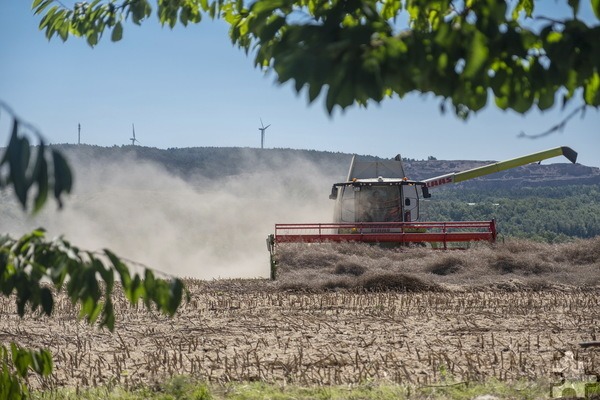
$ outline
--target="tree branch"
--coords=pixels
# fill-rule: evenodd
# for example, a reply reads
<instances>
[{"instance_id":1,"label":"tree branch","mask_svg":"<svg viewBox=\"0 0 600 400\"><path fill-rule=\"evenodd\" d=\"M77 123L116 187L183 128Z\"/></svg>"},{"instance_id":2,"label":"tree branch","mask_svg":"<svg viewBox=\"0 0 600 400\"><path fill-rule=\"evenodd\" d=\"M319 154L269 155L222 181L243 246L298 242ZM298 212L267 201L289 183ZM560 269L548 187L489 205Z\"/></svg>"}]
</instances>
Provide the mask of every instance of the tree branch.
<instances>
[{"instance_id":1,"label":"tree branch","mask_svg":"<svg viewBox=\"0 0 600 400\"><path fill-rule=\"evenodd\" d=\"M39 139L43 140L43 136L41 133L41 131L32 124L24 120L17 115L7 103L0 99L0 110L4 109L5 112L9 114L13 121L17 121L19 126L19 127L28 129L29 130L36 135Z\"/></svg>"},{"instance_id":2,"label":"tree branch","mask_svg":"<svg viewBox=\"0 0 600 400\"><path fill-rule=\"evenodd\" d=\"M568 115L560 122L549 129L541 133L535 134L528 134L522 131L516 136L519 138L537 139L543 137L548 136L556 132L562 132L562 131L570 119L572 119L577 113L581 113L582 118L584 116L586 108L586 104L582 104L574 110Z\"/></svg>"}]
</instances>

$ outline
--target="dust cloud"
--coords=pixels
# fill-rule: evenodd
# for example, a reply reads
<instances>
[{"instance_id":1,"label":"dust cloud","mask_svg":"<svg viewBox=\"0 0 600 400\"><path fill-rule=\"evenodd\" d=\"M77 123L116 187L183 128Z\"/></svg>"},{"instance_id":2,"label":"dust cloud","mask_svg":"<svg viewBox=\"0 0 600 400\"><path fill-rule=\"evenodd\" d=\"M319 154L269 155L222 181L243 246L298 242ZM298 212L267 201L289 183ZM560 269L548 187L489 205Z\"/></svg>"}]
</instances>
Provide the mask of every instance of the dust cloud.
<instances>
[{"instance_id":1,"label":"dust cloud","mask_svg":"<svg viewBox=\"0 0 600 400\"><path fill-rule=\"evenodd\" d=\"M115 160L84 160L71 153L69 158L75 174L75 189L61 212L56 211L54 202L50 202L39 216L31 217L21 212L16 204L8 205L9 195L2 193L2 218L0 222L0 231L16 236L40 226L46 228L49 237L62 235L74 245L87 250L111 249L122 257L175 276L204 279L223 278L253 278L269 276L269 260L265 239L272 232L276 222L327 222L331 220L333 206L328 198L332 178L324 176L318 166L299 157L281 157L272 164L281 166L270 170L252 171L219 179L209 179L199 175L188 180L172 175L159 165L136 159L135 154L127 154ZM245 159L245 163L251 166L252 160ZM254 157L249 153L243 157Z\"/></svg>"}]
</instances>

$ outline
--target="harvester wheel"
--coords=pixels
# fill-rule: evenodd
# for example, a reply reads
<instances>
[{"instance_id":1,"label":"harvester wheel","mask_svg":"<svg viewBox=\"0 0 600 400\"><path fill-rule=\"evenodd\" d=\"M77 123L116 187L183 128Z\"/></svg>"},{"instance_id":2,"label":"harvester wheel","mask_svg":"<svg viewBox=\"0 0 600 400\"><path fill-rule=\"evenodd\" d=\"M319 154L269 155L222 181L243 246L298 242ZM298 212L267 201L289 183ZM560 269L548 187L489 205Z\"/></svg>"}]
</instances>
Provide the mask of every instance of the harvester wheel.
<instances>
[{"instance_id":1,"label":"harvester wheel","mask_svg":"<svg viewBox=\"0 0 600 400\"><path fill-rule=\"evenodd\" d=\"M268 236L267 241L267 246L270 256L270 279L275 281L276 277L277 265L275 253L275 238L273 234L272 234Z\"/></svg>"}]
</instances>

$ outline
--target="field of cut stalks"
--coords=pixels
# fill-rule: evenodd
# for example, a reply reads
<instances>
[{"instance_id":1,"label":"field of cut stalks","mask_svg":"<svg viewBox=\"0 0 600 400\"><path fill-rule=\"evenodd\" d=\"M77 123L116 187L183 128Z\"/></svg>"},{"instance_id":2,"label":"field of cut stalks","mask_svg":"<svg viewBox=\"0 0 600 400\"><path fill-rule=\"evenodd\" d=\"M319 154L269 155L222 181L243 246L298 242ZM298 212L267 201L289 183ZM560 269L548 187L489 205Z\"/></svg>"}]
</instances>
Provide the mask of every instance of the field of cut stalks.
<instances>
[{"instance_id":1,"label":"field of cut stalks","mask_svg":"<svg viewBox=\"0 0 600 400\"><path fill-rule=\"evenodd\" d=\"M583 288L596 288L600 286L600 236L592 239L553 245L523 240L509 240L494 246L486 244L476 245L467 251L441 251L424 248L405 248L387 249L372 245L351 243L339 244L287 244L279 247L277 254L279 287L293 289L315 289L358 288L371 290L428 291L453 291L498 289L508 291L554 289L564 286Z\"/></svg>"},{"instance_id":2,"label":"field of cut stalks","mask_svg":"<svg viewBox=\"0 0 600 400\"><path fill-rule=\"evenodd\" d=\"M257 381L280 384L311 385L359 384L369 382L385 384L396 383L424 386L450 382L475 381L556 380L600 373L600 350L580 348L579 342L600 340L600 238L555 246L521 242L506 243L495 248L481 247L462 252L428 252L422 249L386 250L371 246L331 245L279 248L279 280L250 280L186 281L192 298L173 319L128 304L123 298L115 299L118 318L115 334L89 326L77 320L77 312L64 295L58 294L54 316L27 315L23 320L16 315L14 302L3 298L0 302L0 341L16 340L24 346L50 348L55 358L55 372L44 380L32 376L30 383L35 389L120 384L129 387L155 384L180 373L210 382Z\"/></svg>"}]
</instances>

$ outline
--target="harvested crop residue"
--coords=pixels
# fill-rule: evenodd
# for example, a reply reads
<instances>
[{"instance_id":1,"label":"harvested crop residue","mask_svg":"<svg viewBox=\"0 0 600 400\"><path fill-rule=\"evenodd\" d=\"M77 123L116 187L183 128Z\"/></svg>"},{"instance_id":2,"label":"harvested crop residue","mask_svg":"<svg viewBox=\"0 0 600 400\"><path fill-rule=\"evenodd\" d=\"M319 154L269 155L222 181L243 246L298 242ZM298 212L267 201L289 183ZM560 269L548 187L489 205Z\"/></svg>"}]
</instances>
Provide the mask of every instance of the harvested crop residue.
<instances>
[{"instance_id":1,"label":"harvested crop residue","mask_svg":"<svg viewBox=\"0 0 600 400\"><path fill-rule=\"evenodd\" d=\"M51 349L55 359L54 374L45 380L31 379L33 387L82 386L115 383L131 386L161 382L169 375L186 374L213 382L254 381L308 385L352 384L368 382L405 383L419 386L460 381L542 379L557 380L600 372L600 351L580 348L579 342L597 340L600 335L600 290L598 286L598 259L581 257L580 249L598 251L598 240L554 247L516 242L497 249L483 248L465 252L389 252L372 247L360 250L341 246L346 258L336 259L326 252L320 265L317 256L325 247L312 246L311 252L296 257L310 263L303 273L282 265L282 281L244 280L186 281L192 297L173 319L128 304L121 295L114 302L118 319L114 335L77 321L77 313L64 294L58 294L52 318L28 314L21 320L16 314L14 301L3 298L0 302L1 341ZM561 363L567 350L574 353L577 369L564 369ZM373 260L371 264L362 263L363 256ZM348 282L346 289L334 282ZM353 286L358 278L364 287ZM375 266L386 273L375 274Z\"/></svg>"},{"instance_id":2,"label":"harvested crop residue","mask_svg":"<svg viewBox=\"0 0 600 400\"><path fill-rule=\"evenodd\" d=\"M278 265L277 275L280 287L292 289L325 289L342 288L403 290L409 292L428 290L443 290L452 291L501 289L506 290L511 287L515 290L537 290L567 286L590 288L600 286L600 237L588 240L579 240L564 244L552 245L523 240L514 240L492 246L479 244L468 250L440 251L420 247L388 249L373 245L354 243L332 244L287 244L278 246L276 257Z\"/></svg>"}]
</instances>

